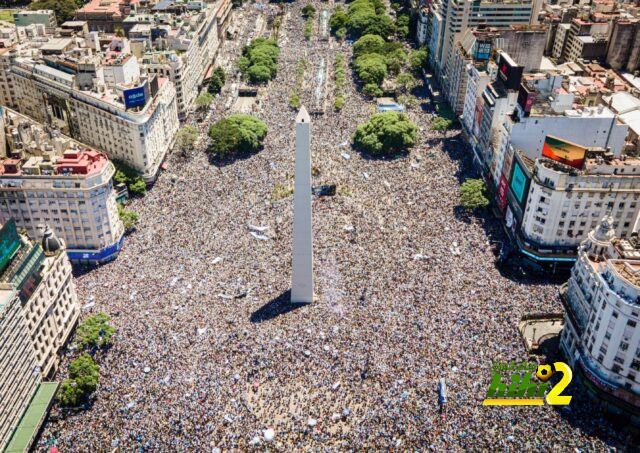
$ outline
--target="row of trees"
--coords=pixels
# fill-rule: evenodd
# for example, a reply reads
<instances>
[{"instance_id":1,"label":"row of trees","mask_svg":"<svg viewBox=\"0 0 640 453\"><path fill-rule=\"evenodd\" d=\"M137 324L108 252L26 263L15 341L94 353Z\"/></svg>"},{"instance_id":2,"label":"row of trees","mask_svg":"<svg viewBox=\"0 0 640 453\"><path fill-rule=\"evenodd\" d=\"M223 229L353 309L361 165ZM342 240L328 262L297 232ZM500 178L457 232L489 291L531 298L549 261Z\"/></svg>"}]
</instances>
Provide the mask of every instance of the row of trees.
<instances>
[{"instance_id":1,"label":"row of trees","mask_svg":"<svg viewBox=\"0 0 640 453\"><path fill-rule=\"evenodd\" d=\"M344 85L346 81L346 59L343 53L338 53L335 58L334 65L334 91L335 97L334 106L336 110L340 110L344 107L345 101L343 91Z\"/></svg>"},{"instance_id":2,"label":"row of trees","mask_svg":"<svg viewBox=\"0 0 640 453\"><path fill-rule=\"evenodd\" d=\"M213 95L220 93L226 81L226 75L223 68L218 66L214 70L208 84L208 92Z\"/></svg>"},{"instance_id":3,"label":"row of trees","mask_svg":"<svg viewBox=\"0 0 640 453\"><path fill-rule=\"evenodd\" d=\"M426 51L421 49L412 51L409 55L405 50L403 44L398 42L387 42L379 35L368 34L361 37L353 46L355 72L363 84L363 93L376 97L382 96L382 83L389 75L397 76L396 85L405 94L417 85L417 81L411 72L418 72L423 66L426 60Z\"/></svg>"},{"instance_id":4,"label":"row of trees","mask_svg":"<svg viewBox=\"0 0 640 453\"><path fill-rule=\"evenodd\" d=\"M265 83L273 78L277 75L277 64L280 51L276 41L272 39L256 38L248 45L243 48L242 55L236 62L237 67L248 79L252 83Z\"/></svg>"},{"instance_id":5,"label":"row of trees","mask_svg":"<svg viewBox=\"0 0 640 453\"><path fill-rule=\"evenodd\" d=\"M302 87L304 80L304 75L306 68L306 59L300 59L297 64L296 73L296 85L293 91L290 96L289 100L289 104L291 108L295 109L299 109L301 105L301 99L300 101L299 91Z\"/></svg>"},{"instance_id":6,"label":"row of trees","mask_svg":"<svg viewBox=\"0 0 640 453\"><path fill-rule=\"evenodd\" d=\"M62 382L56 397L60 404L67 407L76 407L85 402L88 398L97 388L100 376L100 368L89 353L85 352L70 362L69 377ZM85 319L76 329L75 343L80 351L89 351L93 352L97 349L101 349L111 345L115 328L109 324L110 319L107 314L102 312Z\"/></svg>"},{"instance_id":7,"label":"row of trees","mask_svg":"<svg viewBox=\"0 0 640 453\"><path fill-rule=\"evenodd\" d=\"M137 171L134 170L123 162L112 160L113 163L116 169L113 179L115 183L125 183L130 194L136 196L143 196L146 192L146 184L144 180Z\"/></svg>"}]
</instances>

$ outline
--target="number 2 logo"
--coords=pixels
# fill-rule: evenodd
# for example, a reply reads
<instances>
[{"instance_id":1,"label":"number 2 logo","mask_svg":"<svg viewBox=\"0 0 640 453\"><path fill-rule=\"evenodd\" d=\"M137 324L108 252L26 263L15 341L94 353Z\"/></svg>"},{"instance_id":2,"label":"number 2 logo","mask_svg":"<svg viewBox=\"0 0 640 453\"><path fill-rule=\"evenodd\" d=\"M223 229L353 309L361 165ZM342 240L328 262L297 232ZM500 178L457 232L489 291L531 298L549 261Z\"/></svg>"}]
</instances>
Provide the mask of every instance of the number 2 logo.
<instances>
[{"instance_id":1,"label":"number 2 logo","mask_svg":"<svg viewBox=\"0 0 640 453\"><path fill-rule=\"evenodd\" d=\"M556 372L560 372L564 375L559 382L554 386L551 389L545 398L548 405L568 405L572 398L572 396L566 395L560 395L566 388L572 380L572 371L569 366L562 362L554 362L554 367Z\"/></svg>"}]
</instances>

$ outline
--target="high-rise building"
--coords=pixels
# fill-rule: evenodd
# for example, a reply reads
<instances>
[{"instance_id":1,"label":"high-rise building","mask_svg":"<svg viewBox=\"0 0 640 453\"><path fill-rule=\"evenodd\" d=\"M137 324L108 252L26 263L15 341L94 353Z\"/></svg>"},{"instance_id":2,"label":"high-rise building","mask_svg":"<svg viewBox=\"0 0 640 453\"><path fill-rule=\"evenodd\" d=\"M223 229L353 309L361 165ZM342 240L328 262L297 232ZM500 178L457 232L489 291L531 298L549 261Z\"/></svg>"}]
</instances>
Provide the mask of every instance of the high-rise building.
<instances>
[{"instance_id":1,"label":"high-rise building","mask_svg":"<svg viewBox=\"0 0 640 453\"><path fill-rule=\"evenodd\" d=\"M598 226L592 230L580 246L577 259L568 282L560 291L565 309L565 323L560 339L560 345L569 363L591 394L601 398L602 404L614 406L618 412L622 409L636 422L640 422L640 246L637 236L625 239L616 238L614 227L614 219L607 215Z\"/></svg>"},{"instance_id":2,"label":"high-rise building","mask_svg":"<svg viewBox=\"0 0 640 453\"><path fill-rule=\"evenodd\" d=\"M94 150L54 130L41 126L24 116L0 106L0 224L14 218L19 228L24 228L31 238L40 238L42 225L47 224L66 242L68 256L75 263L101 263L114 259L121 248L124 238L124 227L118 215L112 178L116 170L105 154Z\"/></svg>"},{"instance_id":3,"label":"high-rise building","mask_svg":"<svg viewBox=\"0 0 640 453\"><path fill-rule=\"evenodd\" d=\"M10 220L0 230L0 339L0 433L0 449L8 451L28 451L36 436L50 406L58 386L57 382L42 382L43 379L54 375L59 364L59 352L68 339L79 315L79 307L70 265L64 250L64 243L56 237L50 229L46 231L41 242L33 242L23 235L19 235L14 222Z\"/></svg>"},{"instance_id":4,"label":"high-rise building","mask_svg":"<svg viewBox=\"0 0 640 453\"><path fill-rule=\"evenodd\" d=\"M513 25L536 24L538 14L542 5L542 0L483 0L479 1L459 0L434 0L429 4L431 24L429 43L429 57L436 72L440 73L444 70L451 51L463 32L468 28L474 28L480 26L503 28ZM446 78L446 73L441 75Z\"/></svg>"}]
</instances>

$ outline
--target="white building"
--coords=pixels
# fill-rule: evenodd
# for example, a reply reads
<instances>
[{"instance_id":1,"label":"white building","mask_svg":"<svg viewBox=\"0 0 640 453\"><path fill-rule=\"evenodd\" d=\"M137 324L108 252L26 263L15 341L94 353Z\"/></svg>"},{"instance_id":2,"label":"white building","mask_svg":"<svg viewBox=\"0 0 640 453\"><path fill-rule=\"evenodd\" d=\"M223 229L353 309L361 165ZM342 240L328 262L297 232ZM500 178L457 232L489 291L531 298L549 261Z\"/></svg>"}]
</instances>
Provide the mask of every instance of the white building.
<instances>
[{"instance_id":1,"label":"white building","mask_svg":"<svg viewBox=\"0 0 640 453\"><path fill-rule=\"evenodd\" d=\"M30 237L36 238L41 236L41 225L47 224L66 242L68 255L71 261L89 263L105 262L115 258L122 246L124 235L124 227L118 215L112 179L116 169L104 154L91 149L59 133L47 131L27 118L9 110L0 108L0 224L14 218L19 228L25 228Z\"/></svg>"},{"instance_id":2,"label":"white building","mask_svg":"<svg viewBox=\"0 0 640 453\"><path fill-rule=\"evenodd\" d=\"M566 309L565 324L560 340L560 345L569 363L587 386L592 394L605 397L603 402L618 411L622 408L636 424L640 421L640 326L640 247L636 236L629 239L616 239L612 217L605 217L582 243L568 283L560 292Z\"/></svg>"},{"instance_id":3,"label":"white building","mask_svg":"<svg viewBox=\"0 0 640 453\"><path fill-rule=\"evenodd\" d=\"M585 239L589 231L595 229L600 219L606 215L612 216L612 227L618 237L626 238L638 230L638 217L640 213L640 159L623 157L618 159L604 153L592 154L588 151L582 169L576 169L547 158L540 158L536 160L531 172L534 176L531 181L520 229L524 237L544 248L555 246L577 247L580 242Z\"/></svg>"},{"instance_id":4,"label":"white building","mask_svg":"<svg viewBox=\"0 0 640 453\"><path fill-rule=\"evenodd\" d=\"M160 165L171 145L179 124L178 119L175 87L167 78L153 75L141 76L137 60L128 54L124 38L113 38L119 45L111 47L104 53L95 50L95 37L90 33L82 38L64 38L55 39L36 37L10 48L5 59L0 60L0 84L7 79L10 101L15 109L41 123L51 125L77 140L107 153L110 158L122 161L142 174L147 182L154 179Z\"/></svg>"},{"instance_id":5,"label":"white building","mask_svg":"<svg viewBox=\"0 0 640 453\"><path fill-rule=\"evenodd\" d=\"M139 43L144 41L148 50L142 57L142 63L146 71L151 74L156 74L169 78L176 87L178 114L183 118L192 107L206 73L212 64L219 45L217 27L219 26L217 11L223 6L230 8L230 3L218 1L214 4L192 2L194 8L179 16L180 22L174 21L171 25L161 18L157 18L155 24L137 24L129 32L129 37ZM136 20L134 16L126 18L124 22ZM154 41L150 38L155 34L159 37ZM149 34L138 32L147 29Z\"/></svg>"}]
</instances>

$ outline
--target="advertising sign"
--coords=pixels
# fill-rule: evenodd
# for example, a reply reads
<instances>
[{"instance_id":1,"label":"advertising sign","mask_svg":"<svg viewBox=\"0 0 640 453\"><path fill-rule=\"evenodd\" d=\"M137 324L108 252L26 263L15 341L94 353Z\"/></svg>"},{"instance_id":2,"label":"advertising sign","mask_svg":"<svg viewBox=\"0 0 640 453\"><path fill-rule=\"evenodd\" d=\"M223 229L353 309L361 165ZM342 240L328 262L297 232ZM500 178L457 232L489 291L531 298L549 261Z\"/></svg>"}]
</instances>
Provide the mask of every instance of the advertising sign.
<instances>
[{"instance_id":1,"label":"advertising sign","mask_svg":"<svg viewBox=\"0 0 640 453\"><path fill-rule=\"evenodd\" d=\"M477 41L476 44L475 60L488 60L490 56L491 52L491 42L483 42Z\"/></svg>"},{"instance_id":2,"label":"advertising sign","mask_svg":"<svg viewBox=\"0 0 640 453\"><path fill-rule=\"evenodd\" d=\"M586 150L586 148L580 145L563 140L553 136L547 135L543 145L542 156L562 163L578 169L582 168L584 161Z\"/></svg>"},{"instance_id":3,"label":"advertising sign","mask_svg":"<svg viewBox=\"0 0 640 453\"><path fill-rule=\"evenodd\" d=\"M20 239L16 227L14 219L10 219L0 230L0 272L4 271L8 263L20 246Z\"/></svg>"},{"instance_id":4,"label":"advertising sign","mask_svg":"<svg viewBox=\"0 0 640 453\"><path fill-rule=\"evenodd\" d=\"M517 101L524 113L524 116L527 117L530 115L531 110L534 100L534 93L529 91L524 84L521 84L519 90L518 99Z\"/></svg>"},{"instance_id":5,"label":"advertising sign","mask_svg":"<svg viewBox=\"0 0 640 453\"><path fill-rule=\"evenodd\" d=\"M140 86L123 91L124 103L126 108L130 108L138 106L144 106L146 102L146 95L145 84Z\"/></svg>"},{"instance_id":6,"label":"advertising sign","mask_svg":"<svg viewBox=\"0 0 640 453\"><path fill-rule=\"evenodd\" d=\"M524 205L526 195L526 191L528 180L526 175L522 168L520 163L516 160L514 160L513 165L513 173L511 179L510 187L518 202L521 206Z\"/></svg>"},{"instance_id":7,"label":"advertising sign","mask_svg":"<svg viewBox=\"0 0 640 453\"><path fill-rule=\"evenodd\" d=\"M503 52L500 56L498 68L499 68L498 74L507 89L515 90L519 89L521 82L524 67L516 65L514 61Z\"/></svg>"},{"instance_id":8,"label":"advertising sign","mask_svg":"<svg viewBox=\"0 0 640 453\"><path fill-rule=\"evenodd\" d=\"M498 205L501 210L504 214L507 203L507 198L508 184L507 180L504 175L501 174L497 192L498 196Z\"/></svg>"}]
</instances>

